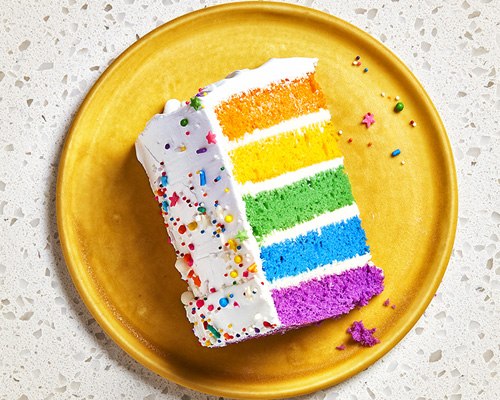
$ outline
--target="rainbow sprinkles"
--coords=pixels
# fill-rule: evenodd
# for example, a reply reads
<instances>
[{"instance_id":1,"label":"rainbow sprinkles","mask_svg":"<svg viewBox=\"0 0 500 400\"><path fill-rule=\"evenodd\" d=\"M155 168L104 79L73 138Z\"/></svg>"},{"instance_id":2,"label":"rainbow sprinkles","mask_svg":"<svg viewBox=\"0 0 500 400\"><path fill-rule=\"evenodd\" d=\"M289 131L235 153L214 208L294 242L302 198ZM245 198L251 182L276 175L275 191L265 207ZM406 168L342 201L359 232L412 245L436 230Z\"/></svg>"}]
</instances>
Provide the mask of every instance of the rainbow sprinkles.
<instances>
[{"instance_id":1,"label":"rainbow sprinkles","mask_svg":"<svg viewBox=\"0 0 500 400\"><path fill-rule=\"evenodd\" d=\"M137 157L144 166L162 213L169 236L178 256L176 266L189 288L181 297L188 317L201 344L208 347L218 347L250 338L289 330L347 313L355 307L364 305L383 290L383 272L373 264L338 144L338 133L333 129L325 98L315 78L316 59L304 58L271 59L259 68L234 72L225 79L201 89L197 95L183 104L173 99L167 102L164 113L154 116L136 142Z\"/></svg>"}]
</instances>

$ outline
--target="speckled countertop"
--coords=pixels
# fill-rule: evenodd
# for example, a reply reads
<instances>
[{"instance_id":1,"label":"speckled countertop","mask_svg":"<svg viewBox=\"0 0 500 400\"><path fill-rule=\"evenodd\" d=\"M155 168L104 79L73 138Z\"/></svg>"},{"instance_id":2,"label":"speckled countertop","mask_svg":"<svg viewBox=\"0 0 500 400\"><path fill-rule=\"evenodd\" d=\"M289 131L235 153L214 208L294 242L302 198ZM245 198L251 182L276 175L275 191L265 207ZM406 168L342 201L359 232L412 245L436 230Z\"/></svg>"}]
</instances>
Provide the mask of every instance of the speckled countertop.
<instances>
[{"instance_id":1,"label":"speckled countertop","mask_svg":"<svg viewBox=\"0 0 500 400\"><path fill-rule=\"evenodd\" d=\"M61 255L55 219L55 184L59 154L71 119L89 88L114 58L140 37L171 18L221 1L77 0L1 0L0 5L0 338L0 399L183 399L204 399L208 397L171 383L149 371L133 360L108 338L88 312L73 287ZM500 91L497 74L500 63L500 6L497 0L421 1L391 0L335 2L328 0L302 0L295 2L334 14L367 31L399 55L421 81L435 103L447 127L456 160L460 202L457 237L449 267L437 295L423 316L403 341L372 367L338 386L304 397L308 399L496 399L500 390L499 364L500 276Z\"/></svg>"}]
</instances>

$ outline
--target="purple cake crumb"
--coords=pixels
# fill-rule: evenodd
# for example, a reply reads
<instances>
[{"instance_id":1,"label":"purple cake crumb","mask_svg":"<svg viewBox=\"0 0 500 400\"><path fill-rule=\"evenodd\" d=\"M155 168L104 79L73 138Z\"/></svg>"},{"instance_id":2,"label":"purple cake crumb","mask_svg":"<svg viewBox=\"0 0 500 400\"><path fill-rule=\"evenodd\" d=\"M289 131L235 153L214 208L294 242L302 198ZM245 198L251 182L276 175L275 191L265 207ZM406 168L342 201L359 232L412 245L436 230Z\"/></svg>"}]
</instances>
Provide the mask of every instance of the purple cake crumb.
<instances>
[{"instance_id":1,"label":"purple cake crumb","mask_svg":"<svg viewBox=\"0 0 500 400\"><path fill-rule=\"evenodd\" d=\"M342 345L336 346L336 349L342 351L343 349L344 351L346 347L345 344L340 344Z\"/></svg>"},{"instance_id":2,"label":"purple cake crumb","mask_svg":"<svg viewBox=\"0 0 500 400\"><path fill-rule=\"evenodd\" d=\"M376 328L368 329L364 326L362 321L356 321L346 330L351 336L353 340L359 343L363 346L367 347L371 347L377 344L381 341L372 335L376 330Z\"/></svg>"},{"instance_id":3,"label":"purple cake crumb","mask_svg":"<svg viewBox=\"0 0 500 400\"><path fill-rule=\"evenodd\" d=\"M392 309L396 309L396 305L394 303L391 307Z\"/></svg>"},{"instance_id":4,"label":"purple cake crumb","mask_svg":"<svg viewBox=\"0 0 500 400\"><path fill-rule=\"evenodd\" d=\"M390 299L388 298L384 301L383 306L384 306L386 307L390 305Z\"/></svg>"}]
</instances>

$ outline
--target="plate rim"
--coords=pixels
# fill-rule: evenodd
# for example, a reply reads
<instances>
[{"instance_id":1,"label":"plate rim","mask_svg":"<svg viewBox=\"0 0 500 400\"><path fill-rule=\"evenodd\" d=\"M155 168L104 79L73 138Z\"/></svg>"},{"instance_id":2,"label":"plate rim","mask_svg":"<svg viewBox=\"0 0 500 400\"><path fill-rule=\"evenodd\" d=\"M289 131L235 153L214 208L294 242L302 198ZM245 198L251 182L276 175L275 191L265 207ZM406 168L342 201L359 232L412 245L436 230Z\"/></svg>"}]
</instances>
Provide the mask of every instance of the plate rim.
<instances>
[{"instance_id":1,"label":"plate rim","mask_svg":"<svg viewBox=\"0 0 500 400\"><path fill-rule=\"evenodd\" d=\"M212 395L239 398L269 399L303 395L333 386L351 377L369 367L391 350L406 336L426 310L441 282L449 262L456 234L458 215L458 189L455 163L449 138L440 116L432 100L412 71L392 51L370 34L342 19L318 10L299 5L266 1L245 1L234 3L228 3L200 9L180 16L156 28L129 46L107 67L94 84L80 105L66 136L59 161L56 191L56 218L64 260L73 282L80 296L88 310L101 327L113 340L123 350L136 361L164 378L188 388ZM360 364L336 376L320 379L299 388L289 387L259 392L229 389L219 386L209 386L184 379L173 371L161 368L149 357L123 335L123 326L107 319L101 310L102 306L94 298L80 276L78 263L72 256L72 246L68 238L64 216L64 204L65 166L68 162L71 145L76 134L79 123L91 103L94 96L118 67L128 58L155 36L166 32L198 18L207 18L211 15L228 12L242 12L250 9L254 12L258 10L265 13L273 12L282 15L294 15L307 13L309 17L327 24L342 28L353 35L372 42L378 51L383 51L408 75L416 85L423 100L432 112L432 116L443 139L443 158L449 167L446 172L450 194L448 234L436 266L436 270L431 284L413 311L407 316L405 324L380 346L366 356Z\"/></svg>"}]
</instances>

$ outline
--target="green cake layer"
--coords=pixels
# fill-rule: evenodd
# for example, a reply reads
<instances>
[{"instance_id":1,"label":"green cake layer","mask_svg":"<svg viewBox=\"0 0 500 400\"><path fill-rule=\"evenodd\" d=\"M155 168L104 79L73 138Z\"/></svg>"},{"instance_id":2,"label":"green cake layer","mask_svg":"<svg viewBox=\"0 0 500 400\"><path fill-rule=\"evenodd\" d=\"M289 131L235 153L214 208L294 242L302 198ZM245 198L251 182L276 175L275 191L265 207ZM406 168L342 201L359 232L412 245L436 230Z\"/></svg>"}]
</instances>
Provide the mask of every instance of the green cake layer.
<instances>
[{"instance_id":1,"label":"green cake layer","mask_svg":"<svg viewBox=\"0 0 500 400\"><path fill-rule=\"evenodd\" d=\"M348 178L344 171L343 165L335 169L323 171L311 177L303 179L289 185L271 190L261 192L254 196L246 194L243 198L246 204L246 213L255 237L260 240L274 230L281 230L290 228L300 223L308 221L319 215L353 204L354 200Z\"/></svg>"}]
</instances>

